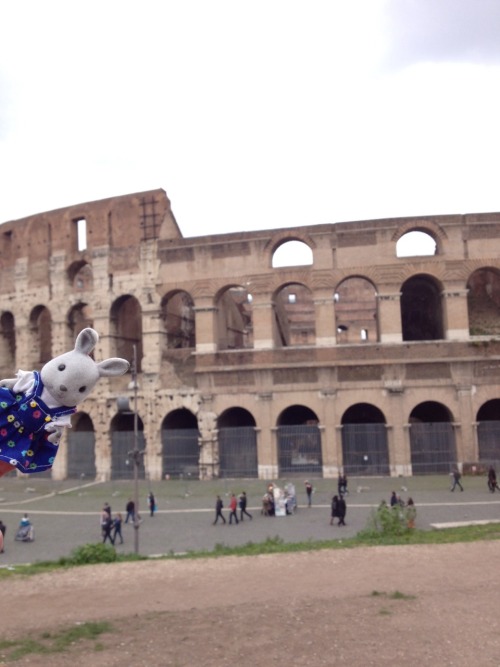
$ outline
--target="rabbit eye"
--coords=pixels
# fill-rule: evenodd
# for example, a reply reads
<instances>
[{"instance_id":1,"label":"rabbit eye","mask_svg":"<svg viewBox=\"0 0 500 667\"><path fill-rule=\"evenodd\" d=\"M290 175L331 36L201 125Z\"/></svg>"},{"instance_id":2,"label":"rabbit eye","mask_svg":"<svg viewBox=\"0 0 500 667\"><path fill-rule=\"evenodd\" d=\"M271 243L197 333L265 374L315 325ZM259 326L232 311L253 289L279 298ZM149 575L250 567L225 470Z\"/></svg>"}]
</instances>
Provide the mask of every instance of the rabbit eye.
<instances>
[{"instance_id":1,"label":"rabbit eye","mask_svg":"<svg viewBox=\"0 0 500 667\"><path fill-rule=\"evenodd\" d=\"M79 392L81 393L85 392L87 388L85 387L87 386L83 386L79 388Z\"/></svg>"},{"instance_id":2,"label":"rabbit eye","mask_svg":"<svg viewBox=\"0 0 500 667\"><path fill-rule=\"evenodd\" d=\"M65 370L66 367L65 364L61 364L58 366L58 370L61 371Z\"/></svg>"}]
</instances>

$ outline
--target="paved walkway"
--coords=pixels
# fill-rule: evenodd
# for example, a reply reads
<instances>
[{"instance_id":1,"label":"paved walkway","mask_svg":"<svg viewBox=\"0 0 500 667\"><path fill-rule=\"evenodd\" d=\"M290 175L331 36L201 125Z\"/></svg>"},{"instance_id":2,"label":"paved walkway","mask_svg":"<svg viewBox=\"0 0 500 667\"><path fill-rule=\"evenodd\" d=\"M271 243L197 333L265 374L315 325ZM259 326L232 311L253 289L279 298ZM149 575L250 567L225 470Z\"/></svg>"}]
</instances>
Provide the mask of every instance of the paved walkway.
<instances>
[{"instance_id":1,"label":"paved walkway","mask_svg":"<svg viewBox=\"0 0 500 667\"><path fill-rule=\"evenodd\" d=\"M214 549L218 544L236 546L250 542L257 543L277 537L288 542L350 537L365 527L370 514L383 498L388 501L393 488L405 501L411 494L417 506L417 527L430 530L436 524L482 522L500 519L500 493L490 494L484 478L467 478L463 480L465 491L449 493L449 479L443 476L402 479L388 478L350 480L350 492L347 496L346 527L330 526L330 498L336 491L336 480L313 480L315 487L312 507L308 509L302 479L297 483L298 510L294 515L283 517L264 517L261 513L261 499L268 483L261 480L224 480L216 482L173 481L152 483L151 487L143 480L139 485L141 508L146 508L145 498L150 487L155 494L159 508L153 519L142 509L143 519L138 530L140 554L149 555ZM0 517L7 526L4 554L0 554L0 566L56 559L69 555L76 546L100 540L99 514L105 500L111 504L113 512L120 511L125 517L124 506L134 491L133 482L119 482L80 484L73 482L55 483L48 479L0 478ZM219 493L224 499L226 519L230 493L233 489L236 494L247 490L252 521L246 518L237 525L221 524L213 526L215 494ZM32 544L13 541L17 525L24 512L28 512L35 527L35 540ZM123 526L124 545L116 545L119 552L134 552L134 528L129 524Z\"/></svg>"}]
</instances>

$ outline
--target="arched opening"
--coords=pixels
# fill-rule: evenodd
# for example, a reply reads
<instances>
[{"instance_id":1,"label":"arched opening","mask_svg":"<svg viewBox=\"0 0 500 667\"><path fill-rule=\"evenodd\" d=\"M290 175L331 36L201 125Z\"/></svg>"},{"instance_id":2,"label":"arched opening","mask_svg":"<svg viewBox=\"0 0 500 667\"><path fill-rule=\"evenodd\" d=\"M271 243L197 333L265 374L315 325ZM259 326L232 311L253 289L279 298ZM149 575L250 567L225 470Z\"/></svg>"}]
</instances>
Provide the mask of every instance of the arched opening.
<instances>
[{"instance_id":1,"label":"arched opening","mask_svg":"<svg viewBox=\"0 0 500 667\"><path fill-rule=\"evenodd\" d=\"M166 295L162 301L161 306L161 313L165 334L165 349L194 348L196 344L195 337L195 323L194 304L190 295L184 291L178 291Z\"/></svg>"},{"instance_id":2,"label":"arched opening","mask_svg":"<svg viewBox=\"0 0 500 667\"><path fill-rule=\"evenodd\" d=\"M348 475L368 476L389 474L389 458L386 423L383 413L375 406L365 403L359 403L348 408L341 419L342 434L343 470Z\"/></svg>"},{"instance_id":3,"label":"arched opening","mask_svg":"<svg viewBox=\"0 0 500 667\"><path fill-rule=\"evenodd\" d=\"M448 473L456 463L456 447L452 416L447 407L437 402L427 401L416 406L412 411L409 418L410 426L410 441L412 470L413 474Z\"/></svg>"},{"instance_id":4,"label":"arched opening","mask_svg":"<svg viewBox=\"0 0 500 667\"><path fill-rule=\"evenodd\" d=\"M399 257L422 256L432 256L437 254L437 246L436 241L431 234L426 231L418 230L414 230L406 233L396 242L396 256Z\"/></svg>"},{"instance_id":5,"label":"arched opening","mask_svg":"<svg viewBox=\"0 0 500 667\"><path fill-rule=\"evenodd\" d=\"M304 242L297 240L289 240L278 246L274 252L272 258L272 267L274 268L291 266L312 265L313 263L313 253L310 247Z\"/></svg>"},{"instance_id":6,"label":"arched opening","mask_svg":"<svg viewBox=\"0 0 500 667\"><path fill-rule=\"evenodd\" d=\"M111 309L111 333L113 344L113 356L124 358L130 361L134 360L134 344L136 347L137 357L137 372L141 372L141 365L143 354L142 329L142 313L139 301L134 297L130 295L126 295L116 300Z\"/></svg>"},{"instance_id":7,"label":"arched opening","mask_svg":"<svg viewBox=\"0 0 500 667\"><path fill-rule=\"evenodd\" d=\"M434 279L426 275L417 275L407 280L402 286L401 303L402 336L404 341L440 340L444 338L441 288Z\"/></svg>"},{"instance_id":8,"label":"arched opening","mask_svg":"<svg viewBox=\"0 0 500 667\"><path fill-rule=\"evenodd\" d=\"M479 461L488 464L497 466L500 459L500 399L492 399L483 404L479 410L476 417L477 425L478 451Z\"/></svg>"},{"instance_id":9,"label":"arched opening","mask_svg":"<svg viewBox=\"0 0 500 667\"><path fill-rule=\"evenodd\" d=\"M78 261L71 264L67 271L68 279L70 285L75 292L92 291L93 289L93 271L91 266L85 261Z\"/></svg>"},{"instance_id":10,"label":"arched opening","mask_svg":"<svg viewBox=\"0 0 500 667\"><path fill-rule=\"evenodd\" d=\"M89 415L83 412L79 412L71 416L72 428L67 430L67 478L73 478L93 480L96 476L95 453L95 434L93 424Z\"/></svg>"},{"instance_id":11,"label":"arched opening","mask_svg":"<svg viewBox=\"0 0 500 667\"><path fill-rule=\"evenodd\" d=\"M311 291L304 285L297 283L291 283L281 287L273 296L274 312L274 343L276 347L282 347L306 345L314 345L316 337L315 320L315 309Z\"/></svg>"},{"instance_id":12,"label":"arched opening","mask_svg":"<svg viewBox=\"0 0 500 667\"><path fill-rule=\"evenodd\" d=\"M50 311L44 306L39 305L32 310L29 320L29 334L30 342L28 349L31 355L30 368L38 369L52 358L52 321Z\"/></svg>"},{"instance_id":13,"label":"arched opening","mask_svg":"<svg viewBox=\"0 0 500 667\"><path fill-rule=\"evenodd\" d=\"M245 286L231 286L222 291L217 298L217 311L218 345L218 350L235 349L251 349L253 346L252 300Z\"/></svg>"},{"instance_id":14,"label":"arched opening","mask_svg":"<svg viewBox=\"0 0 500 667\"><path fill-rule=\"evenodd\" d=\"M377 299L375 287L369 280L361 277L350 277L339 283L334 296L337 339L337 343L347 343L354 344L362 342L376 342L378 338L377 309Z\"/></svg>"},{"instance_id":15,"label":"arched opening","mask_svg":"<svg viewBox=\"0 0 500 667\"><path fill-rule=\"evenodd\" d=\"M257 456L256 425L254 418L246 409L236 407L225 410L218 418L219 477L228 478L256 478L258 474Z\"/></svg>"},{"instance_id":16,"label":"arched opening","mask_svg":"<svg viewBox=\"0 0 500 667\"><path fill-rule=\"evenodd\" d=\"M500 335L500 272L496 269L484 268L475 271L470 277L467 284L468 293L467 295L469 328L470 335Z\"/></svg>"},{"instance_id":17,"label":"arched opening","mask_svg":"<svg viewBox=\"0 0 500 667\"><path fill-rule=\"evenodd\" d=\"M134 469L134 464L131 454L137 447L140 451L144 451L146 445L144 437L142 420L138 415L137 422L137 444L136 442L134 426L134 413L119 413L115 415L111 422L111 480L129 479L133 479ZM141 456L138 472L140 480L145 478L145 473L144 462Z\"/></svg>"},{"instance_id":18,"label":"arched opening","mask_svg":"<svg viewBox=\"0 0 500 667\"><path fill-rule=\"evenodd\" d=\"M16 343L15 324L14 315L10 312L6 311L2 313L0 320L0 352L1 368L4 369L8 377L15 369Z\"/></svg>"},{"instance_id":19,"label":"arched opening","mask_svg":"<svg viewBox=\"0 0 500 667\"><path fill-rule=\"evenodd\" d=\"M162 473L162 478L199 478L199 458L200 454L198 422L196 417L189 409L182 408L173 411L166 416L163 421L161 431L163 464Z\"/></svg>"},{"instance_id":20,"label":"arched opening","mask_svg":"<svg viewBox=\"0 0 500 667\"><path fill-rule=\"evenodd\" d=\"M93 320L91 308L87 303L78 303L69 311L67 320L68 328L69 343L72 345L81 331L87 327L93 327Z\"/></svg>"},{"instance_id":21,"label":"arched opening","mask_svg":"<svg viewBox=\"0 0 500 667\"><path fill-rule=\"evenodd\" d=\"M295 474L322 475L323 468L321 434L319 427L319 420L316 414L306 406L300 405L293 405L283 411L279 417L277 427L277 441L279 474L291 476Z\"/></svg>"}]
</instances>

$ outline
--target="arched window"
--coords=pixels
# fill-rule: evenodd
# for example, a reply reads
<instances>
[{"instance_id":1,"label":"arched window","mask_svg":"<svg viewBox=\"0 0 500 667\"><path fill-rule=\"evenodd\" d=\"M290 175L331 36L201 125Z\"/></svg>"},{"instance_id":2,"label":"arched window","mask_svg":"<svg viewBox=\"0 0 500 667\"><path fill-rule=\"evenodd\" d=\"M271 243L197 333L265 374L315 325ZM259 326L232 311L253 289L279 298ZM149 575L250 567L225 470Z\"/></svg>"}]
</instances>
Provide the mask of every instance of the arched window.
<instances>
[{"instance_id":1,"label":"arched window","mask_svg":"<svg viewBox=\"0 0 500 667\"><path fill-rule=\"evenodd\" d=\"M118 299L113 305L111 309L111 333L113 341L114 352L114 356L124 358L130 361L134 360L134 345L136 348L137 372L141 372L141 363L143 355L142 330L142 311L138 300L129 294Z\"/></svg>"},{"instance_id":2,"label":"arched window","mask_svg":"<svg viewBox=\"0 0 500 667\"><path fill-rule=\"evenodd\" d=\"M345 343L376 342L378 338L377 313L377 302L375 286L368 280L361 277L350 277L341 282L337 287L334 297L337 338L337 343Z\"/></svg>"},{"instance_id":3,"label":"arched window","mask_svg":"<svg viewBox=\"0 0 500 667\"><path fill-rule=\"evenodd\" d=\"M313 254L311 248L304 242L296 240L292 240L283 242L274 252L272 258L272 267L274 268L290 266L311 265L313 264Z\"/></svg>"},{"instance_id":4,"label":"arched window","mask_svg":"<svg viewBox=\"0 0 500 667\"><path fill-rule=\"evenodd\" d=\"M403 341L439 340L444 338L441 288L432 277L425 275L417 275L409 279L403 284L401 292L401 316Z\"/></svg>"},{"instance_id":5,"label":"arched window","mask_svg":"<svg viewBox=\"0 0 500 667\"><path fill-rule=\"evenodd\" d=\"M273 299L274 309L274 343L276 347L283 347L303 345L314 345L316 336L315 321L315 310L311 291L305 286L298 283L290 283L280 288L275 294Z\"/></svg>"},{"instance_id":6,"label":"arched window","mask_svg":"<svg viewBox=\"0 0 500 667\"><path fill-rule=\"evenodd\" d=\"M253 335L252 302L251 297L245 287L241 286L231 286L222 291L219 295L217 299L218 350L233 349L249 349L253 347Z\"/></svg>"},{"instance_id":7,"label":"arched window","mask_svg":"<svg viewBox=\"0 0 500 667\"><path fill-rule=\"evenodd\" d=\"M435 240L427 231L414 230L406 233L396 242L396 257L422 256L432 256L437 254L437 245Z\"/></svg>"}]
</instances>

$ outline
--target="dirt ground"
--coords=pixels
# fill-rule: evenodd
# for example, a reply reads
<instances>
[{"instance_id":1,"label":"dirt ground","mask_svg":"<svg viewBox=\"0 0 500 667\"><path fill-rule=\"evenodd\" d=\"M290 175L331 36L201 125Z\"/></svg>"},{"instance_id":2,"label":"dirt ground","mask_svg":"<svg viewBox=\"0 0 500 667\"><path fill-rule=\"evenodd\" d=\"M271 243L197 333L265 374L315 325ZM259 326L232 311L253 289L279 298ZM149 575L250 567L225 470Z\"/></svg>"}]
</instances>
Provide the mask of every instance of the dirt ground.
<instances>
[{"instance_id":1,"label":"dirt ground","mask_svg":"<svg viewBox=\"0 0 500 667\"><path fill-rule=\"evenodd\" d=\"M496 600L500 542L435 546L379 547L253 557L230 557L202 560L154 561L83 567L25 578L12 578L1 583L2 639L33 638L87 621L108 620L114 629L95 640L79 641L64 652L47 655L30 654L12 663L6 649L0 649L0 665L70 667L108 667L121 665L191 667L294 665L405 666L439 665L443 666L500 665L500 623Z\"/></svg>"}]
</instances>

